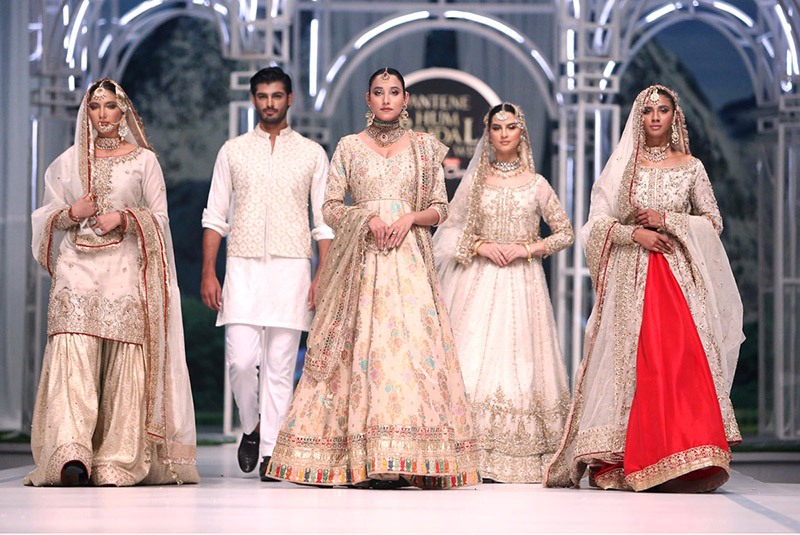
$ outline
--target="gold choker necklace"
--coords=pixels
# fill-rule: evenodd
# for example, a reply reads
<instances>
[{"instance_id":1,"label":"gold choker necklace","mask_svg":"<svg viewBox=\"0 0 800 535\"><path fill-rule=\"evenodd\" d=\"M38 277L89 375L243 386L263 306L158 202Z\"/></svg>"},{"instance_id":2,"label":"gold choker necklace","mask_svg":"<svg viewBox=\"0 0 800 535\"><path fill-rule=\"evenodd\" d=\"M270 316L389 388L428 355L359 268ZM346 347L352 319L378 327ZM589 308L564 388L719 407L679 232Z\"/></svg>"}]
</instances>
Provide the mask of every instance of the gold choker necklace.
<instances>
[{"instance_id":1,"label":"gold choker necklace","mask_svg":"<svg viewBox=\"0 0 800 535\"><path fill-rule=\"evenodd\" d=\"M374 118L373 123L366 127L366 132L374 141L379 147L386 147L398 141L406 132L400 125L400 120L388 122L380 121Z\"/></svg>"},{"instance_id":2,"label":"gold choker necklace","mask_svg":"<svg viewBox=\"0 0 800 535\"><path fill-rule=\"evenodd\" d=\"M95 139L95 147L104 150L114 150L119 148L122 142L122 138L113 138L99 137Z\"/></svg>"},{"instance_id":3,"label":"gold choker necklace","mask_svg":"<svg viewBox=\"0 0 800 535\"><path fill-rule=\"evenodd\" d=\"M505 179L515 176L524 172L525 168L522 164L522 160L519 158L511 162L499 161L492 161L490 164L495 175L499 176L500 178Z\"/></svg>"},{"instance_id":4,"label":"gold choker necklace","mask_svg":"<svg viewBox=\"0 0 800 535\"><path fill-rule=\"evenodd\" d=\"M644 149L643 156L648 160L655 163L661 162L667 158L667 150L669 146L668 144L662 147L651 147L645 144Z\"/></svg>"}]
</instances>

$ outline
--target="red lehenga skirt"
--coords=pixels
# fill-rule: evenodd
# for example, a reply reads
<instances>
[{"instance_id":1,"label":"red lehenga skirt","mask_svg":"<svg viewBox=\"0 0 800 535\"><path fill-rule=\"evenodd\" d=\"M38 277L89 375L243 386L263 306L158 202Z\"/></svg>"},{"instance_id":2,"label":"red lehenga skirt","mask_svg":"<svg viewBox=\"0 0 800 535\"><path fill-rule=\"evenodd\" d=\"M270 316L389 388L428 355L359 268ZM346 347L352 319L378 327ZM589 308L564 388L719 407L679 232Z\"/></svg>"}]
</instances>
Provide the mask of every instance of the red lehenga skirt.
<instances>
[{"instance_id":1,"label":"red lehenga skirt","mask_svg":"<svg viewBox=\"0 0 800 535\"><path fill-rule=\"evenodd\" d=\"M716 392L708 361L684 295L663 254L650 252L642 321L637 354L636 389L629 416L623 464L605 464L593 473L594 483L605 488L631 488L636 491L650 489L679 492L703 492L716 489L729 479L730 453Z\"/></svg>"}]
</instances>

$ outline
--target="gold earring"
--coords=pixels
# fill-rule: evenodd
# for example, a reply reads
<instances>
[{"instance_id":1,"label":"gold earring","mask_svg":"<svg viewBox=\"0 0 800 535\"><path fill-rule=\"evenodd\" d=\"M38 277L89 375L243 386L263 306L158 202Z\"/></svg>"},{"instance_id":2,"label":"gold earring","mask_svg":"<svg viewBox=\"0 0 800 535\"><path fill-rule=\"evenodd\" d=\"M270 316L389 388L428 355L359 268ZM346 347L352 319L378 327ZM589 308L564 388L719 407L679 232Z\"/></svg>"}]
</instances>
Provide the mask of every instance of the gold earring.
<instances>
[{"instance_id":1,"label":"gold earring","mask_svg":"<svg viewBox=\"0 0 800 535\"><path fill-rule=\"evenodd\" d=\"M123 115L118 129L118 133L119 137L123 138L127 136L129 132L129 128L127 124L126 117Z\"/></svg>"},{"instance_id":2,"label":"gold earring","mask_svg":"<svg viewBox=\"0 0 800 535\"><path fill-rule=\"evenodd\" d=\"M677 146L679 142L679 137L676 125L673 121L673 123L671 129L671 140L673 145Z\"/></svg>"},{"instance_id":3,"label":"gold earring","mask_svg":"<svg viewBox=\"0 0 800 535\"><path fill-rule=\"evenodd\" d=\"M366 123L367 121L367 126L371 126L372 125L375 118L375 115L371 108L372 107L368 107L368 111L365 113Z\"/></svg>"},{"instance_id":4,"label":"gold earring","mask_svg":"<svg viewBox=\"0 0 800 535\"><path fill-rule=\"evenodd\" d=\"M404 104L399 117L400 117L400 123L402 128L407 129L409 120L409 114L407 110L407 106L408 105Z\"/></svg>"}]
</instances>

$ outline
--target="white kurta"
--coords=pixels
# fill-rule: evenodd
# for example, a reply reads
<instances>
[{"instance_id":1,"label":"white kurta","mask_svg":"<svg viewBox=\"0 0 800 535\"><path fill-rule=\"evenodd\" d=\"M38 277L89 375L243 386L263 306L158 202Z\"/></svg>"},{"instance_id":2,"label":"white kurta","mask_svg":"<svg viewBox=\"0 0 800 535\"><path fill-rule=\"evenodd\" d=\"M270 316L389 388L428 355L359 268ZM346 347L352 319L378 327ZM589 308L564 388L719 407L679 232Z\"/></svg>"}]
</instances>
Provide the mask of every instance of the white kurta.
<instances>
[{"instance_id":1,"label":"white kurta","mask_svg":"<svg viewBox=\"0 0 800 535\"><path fill-rule=\"evenodd\" d=\"M228 256L222 294L222 306L216 322L217 326L238 323L269 327L280 327L307 331L313 317L306 304L311 281L311 267L309 259L282 257L270 254L268 250L270 228L267 216L264 231L264 255L257 258ZM202 225L226 236L230 232L231 206L235 201L228 154L224 145L219 152L215 165L207 207L203 212ZM281 131L273 148L267 133L258 128L249 134L263 138L263 151L259 158L251 160L251 165L259 165L261 172L266 168L270 179L293 172L291 155L300 150L307 150L308 145L300 135L287 128ZM325 183L328 171L328 158L321 146L315 145L318 149L317 161L312 178L310 196L313 221L312 237L316 240L333 239L333 232L323 221L321 209L324 198Z\"/></svg>"}]
</instances>

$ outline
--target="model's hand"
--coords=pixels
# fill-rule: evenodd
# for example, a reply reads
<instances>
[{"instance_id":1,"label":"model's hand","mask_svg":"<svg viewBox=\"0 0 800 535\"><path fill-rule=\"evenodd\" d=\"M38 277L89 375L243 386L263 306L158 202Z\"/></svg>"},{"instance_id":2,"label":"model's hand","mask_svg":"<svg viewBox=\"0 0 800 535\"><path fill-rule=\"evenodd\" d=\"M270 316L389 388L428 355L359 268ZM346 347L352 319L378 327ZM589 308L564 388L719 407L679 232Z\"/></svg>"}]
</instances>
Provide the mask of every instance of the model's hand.
<instances>
[{"instance_id":1,"label":"model's hand","mask_svg":"<svg viewBox=\"0 0 800 535\"><path fill-rule=\"evenodd\" d=\"M84 219L93 215L97 212L97 208L93 194L87 192L75 201L71 207L70 211L73 217L79 219Z\"/></svg>"},{"instance_id":2,"label":"model's hand","mask_svg":"<svg viewBox=\"0 0 800 535\"><path fill-rule=\"evenodd\" d=\"M389 226L389 236L387 241L389 248L394 248L400 245L414 223L414 213L409 213L402 216Z\"/></svg>"},{"instance_id":3,"label":"model's hand","mask_svg":"<svg viewBox=\"0 0 800 535\"><path fill-rule=\"evenodd\" d=\"M636 224L651 229L660 229L663 223L663 214L651 209L639 209L635 217Z\"/></svg>"},{"instance_id":4,"label":"model's hand","mask_svg":"<svg viewBox=\"0 0 800 535\"><path fill-rule=\"evenodd\" d=\"M528 259L528 249L523 244L513 243L509 243L501 246L509 263L519 258ZM540 242L537 242L532 244L527 244L531 252L531 257L537 256L541 256L543 252L543 248Z\"/></svg>"},{"instance_id":5,"label":"model's hand","mask_svg":"<svg viewBox=\"0 0 800 535\"><path fill-rule=\"evenodd\" d=\"M89 218L89 225L97 235L103 235L122 225L124 215L118 211L107 214L102 214Z\"/></svg>"},{"instance_id":6,"label":"model's hand","mask_svg":"<svg viewBox=\"0 0 800 535\"><path fill-rule=\"evenodd\" d=\"M378 249L382 250L387 248L389 235L389 226L378 216L372 216L369 221L368 224L376 245Z\"/></svg>"},{"instance_id":7,"label":"model's hand","mask_svg":"<svg viewBox=\"0 0 800 535\"><path fill-rule=\"evenodd\" d=\"M649 251L665 254L673 253L673 245L671 241L661 234L655 231L646 229L635 229L633 236L634 241Z\"/></svg>"},{"instance_id":8,"label":"model's hand","mask_svg":"<svg viewBox=\"0 0 800 535\"><path fill-rule=\"evenodd\" d=\"M209 275L203 274L201 282L201 298L203 303L212 310L220 311L221 307L221 287L215 274Z\"/></svg>"},{"instance_id":9,"label":"model's hand","mask_svg":"<svg viewBox=\"0 0 800 535\"><path fill-rule=\"evenodd\" d=\"M509 261L506 256L501 245L493 242L481 244L477 250L478 254L487 258L499 266L505 266Z\"/></svg>"},{"instance_id":10,"label":"model's hand","mask_svg":"<svg viewBox=\"0 0 800 535\"><path fill-rule=\"evenodd\" d=\"M312 282L309 290L307 306L309 311L316 311L317 288L319 276L319 268L317 273Z\"/></svg>"}]
</instances>

